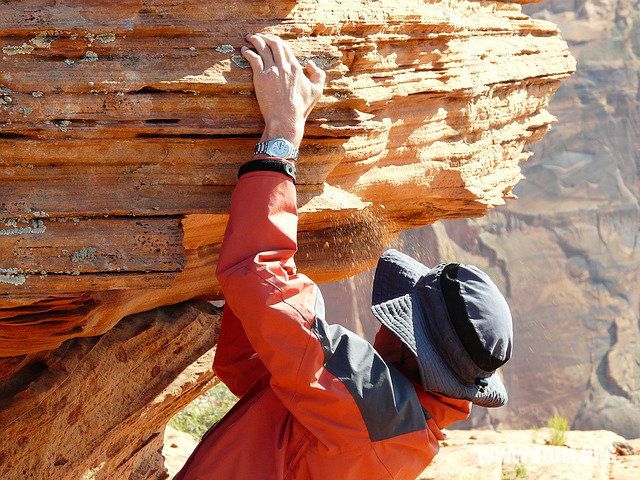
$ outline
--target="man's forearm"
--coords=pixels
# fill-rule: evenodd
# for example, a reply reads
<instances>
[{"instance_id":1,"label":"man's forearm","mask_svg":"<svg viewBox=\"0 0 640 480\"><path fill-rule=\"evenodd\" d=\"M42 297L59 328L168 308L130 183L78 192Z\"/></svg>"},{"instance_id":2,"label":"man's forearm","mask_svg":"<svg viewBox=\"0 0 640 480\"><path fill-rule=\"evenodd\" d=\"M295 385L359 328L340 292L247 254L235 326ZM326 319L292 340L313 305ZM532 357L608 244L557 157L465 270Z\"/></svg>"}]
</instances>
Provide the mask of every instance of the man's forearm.
<instances>
[{"instance_id":1,"label":"man's forearm","mask_svg":"<svg viewBox=\"0 0 640 480\"><path fill-rule=\"evenodd\" d=\"M238 182L232 195L231 210L217 269L219 273L232 269L245 260L253 261L262 254L271 256L278 255L285 263L294 254L297 248L296 238L297 230L297 213L295 184L285 175L273 172L253 172L243 176Z\"/></svg>"}]
</instances>

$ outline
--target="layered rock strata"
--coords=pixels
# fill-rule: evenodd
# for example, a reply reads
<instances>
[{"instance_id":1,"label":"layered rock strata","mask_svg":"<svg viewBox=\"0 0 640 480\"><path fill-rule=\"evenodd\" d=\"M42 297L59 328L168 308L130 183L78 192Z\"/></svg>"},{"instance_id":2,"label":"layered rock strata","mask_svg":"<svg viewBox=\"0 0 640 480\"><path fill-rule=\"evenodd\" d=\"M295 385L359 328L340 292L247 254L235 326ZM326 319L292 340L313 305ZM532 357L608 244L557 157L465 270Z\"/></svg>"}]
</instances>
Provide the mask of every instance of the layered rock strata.
<instances>
[{"instance_id":1,"label":"layered rock strata","mask_svg":"<svg viewBox=\"0 0 640 480\"><path fill-rule=\"evenodd\" d=\"M0 475L3 480L40 480L44 479L85 480L116 479L159 480L168 478L162 454L165 424L167 420L217 381L211 370L221 315L218 309L203 301L193 301L127 317L102 336L66 340L58 349L40 354L18 367L11 377L0 381Z\"/></svg>"},{"instance_id":2,"label":"layered rock strata","mask_svg":"<svg viewBox=\"0 0 640 480\"><path fill-rule=\"evenodd\" d=\"M519 2L466 0L419 2L393 0L196 2L92 2L90 7L73 1L38 2L0 3L0 268L0 357L21 356L55 348L69 338L102 334L126 315L196 297L216 298L214 271L237 167L249 155L263 125L253 93L250 70L238 53L247 32L270 31L290 40L300 59L312 59L329 74L325 95L310 119L299 166L301 268L320 283L363 271L399 231L445 218L480 216L512 195L510 191L521 178L519 163L529 156L522 147L542 136L555 119L545 108L560 82L574 70L574 61L554 24L524 16ZM2 362L0 377L11 369L4 366L27 361L20 357Z\"/></svg>"}]
</instances>

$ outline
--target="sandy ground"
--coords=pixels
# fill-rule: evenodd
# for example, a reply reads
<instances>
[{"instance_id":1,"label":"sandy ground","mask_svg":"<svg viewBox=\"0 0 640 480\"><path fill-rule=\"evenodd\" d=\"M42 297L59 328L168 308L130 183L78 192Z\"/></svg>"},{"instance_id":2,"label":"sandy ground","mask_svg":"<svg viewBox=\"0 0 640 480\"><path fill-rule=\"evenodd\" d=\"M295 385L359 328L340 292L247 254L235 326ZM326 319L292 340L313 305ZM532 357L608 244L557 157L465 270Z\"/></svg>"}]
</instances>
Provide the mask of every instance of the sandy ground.
<instances>
[{"instance_id":1,"label":"sandy ground","mask_svg":"<svg viewBox=\"0 0 640 480\"><path fill-rule=\"evenodd\" d=\"M197 443L192 436L186 433L178 431L168 426L165 428L165 440L163 450L163 454L165 458L165 465L172 479L177 474L180 469L185 463L191 453L195 448Z\"/></svg>"},{"instance_id":2,"label":"sandy ground","mask_svg":"<svg viewBox=\"0 0 640 480\"><path fill-rule=\"evenodd\" d=\"M629 442L617 434L607 431L568 431L563 446L549 446L550 430L545 428L534 430L493 431L474 430L470 431L449 431L440 452L424 473L420 476L420 480L614 480L640 480L640 439ZM614 442L628 445L626 452L634 455L617 455Z\"/></svg>"},{"instance_id":3,"label":"sandy ground","mask_svg":"<svg viewBox=\"0 0 640 480\"><path fill-rule=\"evenodd\" d=\"M564 446L552 446L547 443L551 432L547 428L534 430L492 431L479 430L459 431L448 431L440 453L418 480L640 480L640 439L628 441L616 434L608 431L567 431ZM189 435L167 427L163 452L171 478L177 473L195 447L197 442ZM617 454L613 442L622 442Z\"/></svg>"}]
</instances>

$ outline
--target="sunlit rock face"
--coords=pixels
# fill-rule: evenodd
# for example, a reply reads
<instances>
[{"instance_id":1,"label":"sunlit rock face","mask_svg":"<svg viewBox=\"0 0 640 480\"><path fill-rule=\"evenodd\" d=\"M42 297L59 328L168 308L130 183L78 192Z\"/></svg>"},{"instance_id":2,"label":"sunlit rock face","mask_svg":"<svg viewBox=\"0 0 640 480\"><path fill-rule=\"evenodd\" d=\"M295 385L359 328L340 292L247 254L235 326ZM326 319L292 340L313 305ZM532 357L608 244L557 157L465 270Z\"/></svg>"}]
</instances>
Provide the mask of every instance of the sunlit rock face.
<instances>
[{"instance_id":1,"label":"sunlit rock face","mask_svg":"<svg viewBox=\"0 0 640 480\"><path fill-rule=\"evenodd\" d=\"M117 480L164 480L168 478L162 454L165 425L168 419L217 381L211 370L222 312L205 301L191 301L126 317L102 336L67 340L55 350L38 354L23 362L18 358L3 367L11 369L11 377L0 381L0 475L3 480Z\"/></svg>"},{"instance_id":2,"label":"sunlit rock face","mask_svg":"<svg viewBox=\"0 0 640 480\"><path fill-rule=\"evenodd\" d=\"M68 338L102 334L126 315L196 297L217 298L214 271L238 164L250 155L263 126L253 92L250 69L239 54L246 32L269 31L287 38L302 61L311 58L329 74L325 94L309 122L299 164L301 269L319 282L340 279L370 267L385 245L403 230L446 218L477 217L512 196L511 190L522 177L519 164L529 156L524 145L541 138L555 118L546 109L559 83L573 71L575 62L553 23L532 19L521 12L521 2L505 1L261 1L230 2L189 1L106 2L3 2L0 11L0 356L17 356L55 348Z\"/></svg>"},{"instance_id":3,"label":"sunlit rock face","mask_svg":"<svg viewBox=\"0 0 640 480\"><path fill-rule=\"evenodd\" d=\"M555 410L570 419L574 428L589 429L607 428L630 438L640 436L640 208L640 10L638 1L582 1L572 2L552 1L526 7L534 16L558 23L579 63L577 73L559 89L549 108L561 121L533 150L534 154L522 170L527 179L514 191L520 198L478 220L445 222L401 236L403 248L432 265L445 261L474 263L488 270L506 295L514 313L516 339L513 360L502 370L512 398L507 407L497 410L475 409L470 425L521 428L544 425ZM339 304L333 301L337 291L361 291L355 306L366 334L371 335L376 325L367 317L371 274L358 277L343 286L328 288L327 304ZM352 318L351 311L335 311L337 318Z\"/></svg>"}]
</instances>

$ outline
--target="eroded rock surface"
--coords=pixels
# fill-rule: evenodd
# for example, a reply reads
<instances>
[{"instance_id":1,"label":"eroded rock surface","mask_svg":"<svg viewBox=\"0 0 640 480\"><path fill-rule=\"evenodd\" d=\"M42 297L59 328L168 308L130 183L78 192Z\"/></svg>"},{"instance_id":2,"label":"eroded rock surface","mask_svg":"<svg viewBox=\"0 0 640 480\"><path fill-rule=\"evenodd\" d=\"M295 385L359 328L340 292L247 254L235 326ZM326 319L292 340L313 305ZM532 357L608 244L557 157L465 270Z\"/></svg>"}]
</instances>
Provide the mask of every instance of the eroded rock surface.
<instances>
[{"instance_id":1,"label":"eroded rock surface","mask_svg":"<svg viewBox=\"0 0 640 480\"><path fill-rule=\"evenodd\" d=\"M49 352L43 352L13 367L13 375L0 381L0 477L4 480L40 480L44 479L77 480L160 480L168 478L162 454L165 424L174 414L216 382L211 368L222 314L219 310L204 301L193 301L126 317L102 336L66 340L59 348Z\"/></svg>"},{"instance_id":2,"label":"eroded rock surface","mask_svg":"<svg viewBox=\"0 0 640 480\"><path fill-rule=\"evenodd\" d=\"M40 2L30 1L0 4L0 299L0 356L17 356L55 348L66 339L104 333L125 315L196 297L216 298L214 271L238 164L250 154L263 125L252 91L250 70L238 53L247 32L270 31L290 39L299 58L312 58L329 74L325 94L309 123L299 166L301 268L320 283L365 270L397 232L441 219L480 216L489 208L503 203L521 177L519 163L529 156L522 147L541 137L555 119L545 108L560 82L574 70L574 60L554 24L521 14L521 1L321 1L204 1L92 2L90 8L72 1Z\"/></svg>"}]
</instances>

